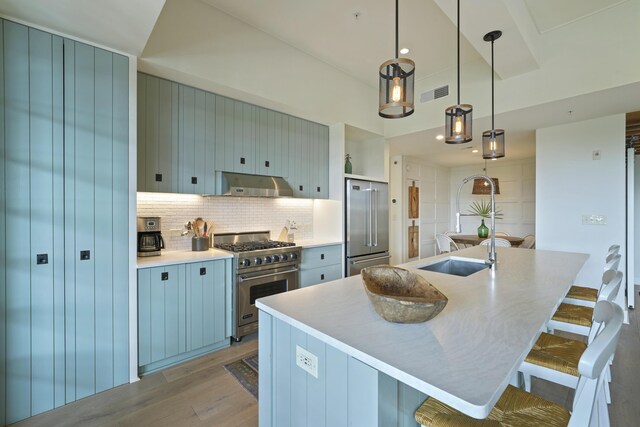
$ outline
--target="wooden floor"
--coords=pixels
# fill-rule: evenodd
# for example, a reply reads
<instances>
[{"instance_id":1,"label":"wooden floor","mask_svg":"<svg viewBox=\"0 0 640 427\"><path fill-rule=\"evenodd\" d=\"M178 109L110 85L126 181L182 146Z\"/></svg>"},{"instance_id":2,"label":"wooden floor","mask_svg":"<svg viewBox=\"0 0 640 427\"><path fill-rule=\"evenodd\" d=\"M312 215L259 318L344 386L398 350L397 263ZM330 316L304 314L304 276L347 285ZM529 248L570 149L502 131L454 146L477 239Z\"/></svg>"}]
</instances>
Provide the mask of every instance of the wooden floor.
<instances>
[{"instance_id":1,"label":"wooden floor","mask_svg":"<svg viewBox=\"0 0 640 427\"><path fill-rule=\"evenodd\" d=\"M146 426L258 426L257 401L223 368L225 364L243 357L257 349L257 338L254 334L229 348L145 377L141 381L116 388L26 420L13 425L22 427L43 426ZM624 325L612 370L612 403L609 408L612 427L625 427L638 426L640 418L640 318L640 307L635 311L630 311L630 325ZM533 379L532 392L570 408L574 391L545 381ZM636 291L636 305L640 304L640 300Z\"/></svg>"}]
</instances>

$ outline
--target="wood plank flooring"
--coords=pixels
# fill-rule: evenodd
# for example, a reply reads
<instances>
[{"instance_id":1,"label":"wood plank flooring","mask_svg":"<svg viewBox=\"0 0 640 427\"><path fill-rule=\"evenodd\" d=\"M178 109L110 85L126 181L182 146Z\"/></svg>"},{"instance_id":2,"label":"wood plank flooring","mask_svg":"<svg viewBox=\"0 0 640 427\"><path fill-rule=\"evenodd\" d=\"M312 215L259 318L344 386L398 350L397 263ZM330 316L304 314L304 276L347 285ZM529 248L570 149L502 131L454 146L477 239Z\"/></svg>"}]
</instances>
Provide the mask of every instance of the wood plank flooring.
<instances>
[{"instance_id":1,"label":"wood plank flooring","mask_svg":"<svg viewBox=\"0 0 640 427\"><path fill-rule=\"evenodd\" d=\"M254 334L226 349L147 376L137 383L125 385L84 399L15 424L16 427L67 426L258 426L258 412L257 401L224 369L224 365L254 352L257 348L257 336ZM612 403L609 408L612 427L626 427L637 426L640 418L640 314L636 311L630 311L630 325L624 325L612 370ZM533 379L532 392L570 408L573 397L573 390L544 381ZM636 290L636 304L640 304L640 299Z\"/></svg>"}]
</instances>

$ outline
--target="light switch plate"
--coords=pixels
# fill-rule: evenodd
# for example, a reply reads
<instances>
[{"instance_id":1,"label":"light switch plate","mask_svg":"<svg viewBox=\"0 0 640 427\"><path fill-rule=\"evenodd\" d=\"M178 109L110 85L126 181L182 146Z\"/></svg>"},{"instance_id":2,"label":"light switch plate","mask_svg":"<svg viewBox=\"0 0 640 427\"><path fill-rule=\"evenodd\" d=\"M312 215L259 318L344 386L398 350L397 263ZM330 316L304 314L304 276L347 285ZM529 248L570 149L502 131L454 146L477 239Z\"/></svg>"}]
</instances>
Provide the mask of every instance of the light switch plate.
<instances>
[{"instance_id":1,"label":"light switch plate","mask_svg":"<svg viewBox=\"0 0 640 427\"><path fill-rule=\"evenodd\" d=\"M311 353L300 346L296 345L296 364L308 373L318 379L318 360L317 356Z\"/></svg>"},{"instance_id":2,"label":"light switch plate","mask_svg":"<svg viewBox=\"0 0 640 427\"><path fill-rule=\"evenodd\" d=\"M607 223L607 219L606 215L592 214L583 214L582 217L582 224L585 225L606 225Z\"/></svg>"}]
</instances>

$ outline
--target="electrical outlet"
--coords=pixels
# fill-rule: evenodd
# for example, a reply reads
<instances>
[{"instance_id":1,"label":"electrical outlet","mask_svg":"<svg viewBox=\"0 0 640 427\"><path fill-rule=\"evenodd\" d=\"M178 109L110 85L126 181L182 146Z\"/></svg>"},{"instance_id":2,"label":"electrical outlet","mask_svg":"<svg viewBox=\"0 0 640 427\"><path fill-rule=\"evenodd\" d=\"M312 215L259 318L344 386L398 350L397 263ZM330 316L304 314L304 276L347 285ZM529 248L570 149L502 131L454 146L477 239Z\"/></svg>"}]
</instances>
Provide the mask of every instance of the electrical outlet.
<instances>
[{"instance_id":1,"label":"electrical outlet","mask_svg":"<svg viewBox=\"0 0 640 427\"><path fill-rule=\"evenodd\" d=\"M302 348L296 345L296 364L308 373L318 379L318 360L317 356Z\"/></svg>"},{"instance_id":2,"label":"electrical outlet","mask_svg":"<svg viewBox=\"0 0 640 427\"><path fill-rule=\"evenodd\" d=\"M590 214L583 214L582 217L582 224L585 225L606 225L607 223L607 219L606 215Z\"/></svg>"},{"instance_id":3,"label":"electrical outlet","mask_svg":"<svg viewBox=\"0 0 640 427\"><path fill-rule=\"evenodd\" d=\"M183 230L181 229L170 229L169 232L169 236L174 237L180 237L182 234Z\"/></svg>"}]
</instances>

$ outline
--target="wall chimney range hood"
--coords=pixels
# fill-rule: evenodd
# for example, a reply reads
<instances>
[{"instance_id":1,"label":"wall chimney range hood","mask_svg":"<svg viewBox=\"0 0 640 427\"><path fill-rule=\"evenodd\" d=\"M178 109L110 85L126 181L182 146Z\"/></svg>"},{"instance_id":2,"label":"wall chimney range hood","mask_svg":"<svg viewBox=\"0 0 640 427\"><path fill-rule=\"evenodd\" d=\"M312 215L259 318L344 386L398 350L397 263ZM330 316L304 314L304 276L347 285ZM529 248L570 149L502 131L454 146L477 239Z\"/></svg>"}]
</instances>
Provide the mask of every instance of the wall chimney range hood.
<instances>
[{"instance_id":1,"label":"wall chimney range hood","mask_svg":"<svg viewBox=\"0 0 640 427\"><path fill-rule=\"evenodd\" d=\"M293 191L287 182L281 177L233 173L229 172L216 172L216 195L248 197L293 197Z\"/></svg>"}]
</instances>

